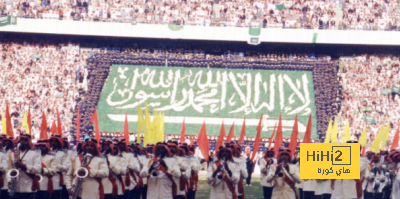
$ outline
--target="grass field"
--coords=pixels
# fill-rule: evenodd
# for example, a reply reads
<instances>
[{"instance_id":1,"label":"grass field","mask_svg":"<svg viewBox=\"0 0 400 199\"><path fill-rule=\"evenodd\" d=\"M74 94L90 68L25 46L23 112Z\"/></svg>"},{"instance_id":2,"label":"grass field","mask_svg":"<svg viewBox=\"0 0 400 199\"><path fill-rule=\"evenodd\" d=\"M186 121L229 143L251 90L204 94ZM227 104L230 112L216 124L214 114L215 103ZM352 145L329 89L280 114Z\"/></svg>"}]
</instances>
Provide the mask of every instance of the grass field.
<instances>
[{"instance_id":1,"label":"grass field","mask_svg":"<svg viewBox=\"0 0 400 199\"><path fill-rule=\"evenodd\" d=\"M245 191L245 198L248 199L263 199L263 191L261 186L260 185L260 178L258 177L253 177L252 180L252 185L254 186L246 186L244 187ZM207 183L205 180L206 176L199 176L198 189L198 191L196 193L196 199L208 199L210 194L211 188Z\"/></svg>"}]
</instances>

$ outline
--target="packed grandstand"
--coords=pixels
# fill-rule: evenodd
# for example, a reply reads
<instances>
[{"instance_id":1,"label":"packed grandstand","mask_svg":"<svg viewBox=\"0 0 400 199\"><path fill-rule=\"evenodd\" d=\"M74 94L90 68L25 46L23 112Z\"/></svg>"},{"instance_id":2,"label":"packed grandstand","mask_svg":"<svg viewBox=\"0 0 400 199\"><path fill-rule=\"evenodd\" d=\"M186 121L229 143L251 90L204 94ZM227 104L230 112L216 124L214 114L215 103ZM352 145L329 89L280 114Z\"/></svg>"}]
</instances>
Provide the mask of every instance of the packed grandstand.
<instances>
[{"instance_id":1,"label":"packed grandstand","mask_svg":"<svg viewBox=\"0 0 400 199\"><path fill-rule=\"evenodd\" d=\"M317 0L305 1L263 1L259 0L253 1L200 1L196 0L184 1L171 1L167 0L159 1L108 1L100 0L92 1L84 0L70 1L40 0L36 1L2 1L1 14L24 18L66 20L85 21L131 23L162 24L172 23L181 25L212 26L227 27L225 26L246 27L279 28L333 29L348 30L375 30L398 31L400 27L400 8L396 0L378 1L321 1Z\"/></svg>"}]
</instances>

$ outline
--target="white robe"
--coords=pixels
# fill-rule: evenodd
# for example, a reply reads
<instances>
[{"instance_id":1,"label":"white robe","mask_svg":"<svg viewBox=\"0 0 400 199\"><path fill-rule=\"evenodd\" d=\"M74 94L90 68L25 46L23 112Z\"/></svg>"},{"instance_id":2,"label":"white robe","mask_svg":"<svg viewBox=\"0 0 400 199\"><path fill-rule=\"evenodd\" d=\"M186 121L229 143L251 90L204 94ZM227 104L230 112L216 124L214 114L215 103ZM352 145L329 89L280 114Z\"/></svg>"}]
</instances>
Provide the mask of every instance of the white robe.
<instances>
[{"instance_id":1,"label":"white robe","mask_svg":"<svg viewBox=\"0 0 400 199\"><path fill-rule=\"evenodd\" d=\"M140 167L139 164L135 158L134 159L133 153L123 151L121 154L125 159L127 161L128 169L138 172L140 171ZM133 176L130 176L130 186L125 188L127 189L125 190L131 190L135 188L137 184L136 183L134 180ZM125 180L126 179L125 176L123 176L121 177Z\"/></svg>"},{"instance_id":2,"label":"white robe","mask_svg":"<svg viewBox=\"0 0 400 199\"><path fill-rule=\"evenodd\" d=\"M334 189L332 193L331 199L348 199L357 198L356 181L353 179L337 179L339 180L335 180L334 187ZM365 177L367 168L369 163L367 158L363 157L360 157L360 179L362 179Z\"/></svg>"},{"instance_id":3,"label":"white robe","mask_svg":"<svg viewBox=\"0 0 400 199\"><path fill-rule=\"evenodd\" d=\"M47 154L44 156L42 156L42 164L46 165L44 166L46 167L42 167L43 171L41 174L42 176L42 180L40 183L40 190L43 191L48 191L48 186L49 176L51 176L51 177L55 175L57 171L57 163L55 159L55 154ZM54 187L54 181L53 183L53 189Z\"/></svg>"},{"instance_id":4,"label":"white robe","mask_svg":"<svg viewBox=\"0 0 400 199\"><path fill-rule=\"evenodd\" d=\"M82 199L98 199L99 197L99 189L100 185L99 184L96 180L95 178L104 178L108 177L109 171L105 158L100 157L98 156L94 156L90 162L91 163L87 166L90 168L88 177L84 178L82 185L82 190L80 194L79 194ZM80 168L81 164L79 157L76 157L76 158L74 162L74 168ZM73 180L73 184L76 184L78 178L75 176Z\"/></svg>"},{"instance_id":5,"label":"white robe","mask_svg":"<svg viewBox=\"0 0 400 199\"><path fill-rule=\"evenodd\" d=\"M55 153L55 158L57 165L57 172L53 177L53 184L54 190L61 190L62 188L62 186L60 186L60 176L61 178L60 172L63 174L64 182L63 184L65 185L65 176L69 169L71 164L71 162L69 158L66 150L58 150L52 152Z\"/></svg>"},{"instance_id":6,"label":"white robe","mask_svg":"<svg viewBox=\"0 0 400 199\"><path fill-rule=\"evenodd\" d=\"M189 159L185 157L175 157L177 162L178 162L179 167L181 172L181 176L182 176L187 180L191 179L190 178L190 175L191 171L189 166L190 164ZM182 177L174 177L174 180L177 186L177 195L184 195L186 194L185 190L180 190L180 178Z\"/></svg>"},{"instance_id":7,"label":"white robe","mask_svg":"<svg viewBox=\"0 0 400 199\"><path fill-rule=\"evenodd\" d=\"M215 179L212 175L217 168L216 162L213 163L213 164L209 166L207 175L206 180L211 187L212 185L209 199L232 199L232 194L233 194L224 181L219 179L216 175ZM227 176L234 187L237 185L240 179L240 168L239 163L235 162L228 161L228 166L231 172L232 172L232 176L230 177L226 171L224 171L226 176Z\"/></svg>"},{"instance_id":8,"label":"white robe","mask_svg":"<svg viewBox=\"0 0 400 199\"><path fill-rule=\"evenodd\" d=\"M296 194L290 186L284 181L283 177L281 177L275 176L276 167L277 165L275 164L270 167L267 177L267 182L270 182L275 181L273 188L272 199L291 199L295 198L295 194ZM285 172L287 177L288 177L295 183L299 183L301 182L300 177L300 173L298 167L295 165L289 164L289 172L287 172L283 167L283 172Z\"/></svg>"},{"instance_id":9,"label":"white robe","mask_svg":"<svg viewBox=\"0 0 400 199\"><path fill-rule=\"evenodd\" d=\"M264 158L261 158L260 163L260 179L261 177L260 185L264 187L273 187L273 181L269 182L267 182L267 177L269 169L269 166L268 168L266 167L267 163ZM275 164L277 163L276 158L272 158L273 162L273 164Z\"/></svg>"},{"instance_id":10,"label":"white robe","mask_svg":"<svg viewBox=\"0 0 400 199\"><path fill-rule=\"evenodd\" d=\"M241 178L240 180L246 179L248 176L249 175L247 171L246 157L242 156L238 157L240 158L235 158L234 156L234 161L239 163L240 176ZM239 182L235 187L236 192L237 196L242 195L239 192Z\"/></svg>"},{"instance_id":11,"label":"white robe","mask_svg":"<svg viewBox=\"0 0 400 199\"><path fill-rule=\"evenodd\" d=\"M143 169L141 170L140 175L142 177L147 177L148 179L148 185L147 198L152 199L171 199L173 198L172 193L172 187L173 183L167 176L167 174L160 170L158 170L158 176L154 176L150 173L149 175L149 169L153 162L151 159L147 164L143 165ZM180 178L181 174L180 169L178 163L175 158L171 158L167 157L169 158L163 158L163 159L166 164L168 168L166 172L174 177Z\"/></svg>"},{"instance_id":12,"label":"white robe","mask_svg":"<svg viewBox=\"0 0 400 199\"><path fill-rule=\"evenodd\" d=\"M125 158L108 154L108 158L109 164L108 169L109 167L109 172L111 172L112 176L115 180L118 188L118 192L117 195L123 195L121 183L117 178L118 175L126 175L127 168L127 164L125 160ZM112 183L109 179L108 176L104 178L102 178L102 182L104 187L104 193L107 194L112 194Z\"/></svg>"},{"instance_id":13,"label":"white robe","mask_svg":"<svg viewBox=\"0 0 400 199\"><path fill-rule=\"evenodd\" d=\"M7 173L9 170L9 159L8 159L10 151L10 150L8 151L0 151L0 170L3 174L3 187L0 187L3 191L4 190L8 189L7 180L7 176L6 178Z\"/></svg>"},{"instance_id":14,"label":"white robe","mask_svg":"<svg viewBox=\"0 0 400 199\"><path fill-rule=\"evenodd\" d=\"M396 176L393 180L393 185L392 189L391 198L394 199L400 198L400 172L397 172ZM400 167L400 163L398 163L397 168L399 168Z\"/></svg>"},{"instance_id":15,"label":"white robe","mask_svg":"<svg viewBox=\"0 0 400 199\"><path fill-rule=\"evenodd\" d=\"M23 158L21 162L27 166L27 168L26 172L32 174L40 174L41 172L41 155L40 150L37 150L31 149L27 151L20 151L20 158L24 157ZM20 173L16 189L16 192L23 193L30 193L34 192L31 189L33 182L31 178L24 172L20 169L19 168ZM10 153L9 156L11 158L11 162L14 162L14 153Z\"/></svg>"}]
</instances>

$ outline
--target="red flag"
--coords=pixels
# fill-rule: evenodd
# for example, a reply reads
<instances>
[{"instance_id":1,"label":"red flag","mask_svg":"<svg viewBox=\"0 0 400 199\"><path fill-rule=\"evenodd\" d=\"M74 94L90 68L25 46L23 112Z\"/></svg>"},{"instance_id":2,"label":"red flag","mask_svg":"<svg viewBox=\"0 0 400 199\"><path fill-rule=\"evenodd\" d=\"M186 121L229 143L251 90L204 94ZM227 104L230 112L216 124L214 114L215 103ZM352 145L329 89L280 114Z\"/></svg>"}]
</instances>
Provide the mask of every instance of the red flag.
<instances>
[{"instance_id":1,"label":"red flag","mask_svg":"<svg viewBox=\"0 0 400 199\"><path fill-rule=\"evenodd\" d=\"M14 138L13 127L12 129L11 119L9 111L9 107L7 103L6 108L6 113L5 117L6 121L6 128L7 136L11 136L10 137Z\"/></svg>"},{"instance_id":2,"label":"red flag","mask_svg":"<svg viewBox=\"0 0 400 199\"><path fill-rule=\"evenodd\" d=\"M298 129L298 118L296 113L295 120L291 136L291 139L289 144L289 148L291 151L291 156L292 158L296 150L297 146Z\"/></svg>"},{"instance_id":3,"label":"red flag","mask_svg":"<svg viewBox=\"0 0 400 199\"><path fill-rule=\"evenodd\" d=\"M94 124L95 128L95 138L98 142L97 146L98 144L99 146L101 136L100 133L99 125L98 121L97 112L97 107L95 107L95 109L91 118L90 122L92 122Z\"/></svg>"},{"instance_id":4,"label":"red flag","mask_svg":"<svg viewBox=\"0 0 400 199\"><path fill-rule=\"evenodd\" d=\"M304 137L302 144L303 143L311 143L311 139L312 123L312 119L310 114L309 119L306 131Z\"/></svg>"},{"instance_id":5,"label":"red flag","mask_svg":"<svg viewBox=\"0 0 400 199\"><path fill-rule=\"evenodd\" d=\"M29 134L32 135L32 129L31 114L30 109L30 105L29 103L28 113L27 120L29 128Z\"/></svg>"},{"instance_id":6,"label":"red flag","mask_svg":"<svg viewBox=\"0 0 400 199\"><path fill-rule=\"evenodd\" d=\"M241 145L242 140L243 141L245 134L246 136L246 131L245 116L243 122L243 123L239 139L238 141L238 145Z\"/></svg>"},{"instance_id":7,"label":"red flag","mask_svg":"<svg viewBox=\"0 0 400 199\"><path fill-rule=\"evenodd\" d=\"M274 150L276 158L279 152L279 149L283 142L282 127L281 115L280 114L279 120L277 132L275 139Z\"/></svg>"},{"instance_id":8,"label":"red flag","mask_svg":"<svg viewBox=\"0 0 400 199\"><path fill-rule=\"evenodd\" d=\"M58 126L57 131L59 135L63 135L62 128L62 126L59 113L57 108L57 128Z\"/></svg>"},{"instance_id":9,"label":"red flag","mask_svg":"<svg viewBox=\"0 0 400 199\"><path fill-rule=\"evenodd\" d=\"M217 155L219 151L219 147L223 145L224 138L225 136L225 132L224 121L223 121L221 126L220 133L218 137L217 143L216 146L216 153Z\"/></svg>"},{"instance_id":10,"label":"red flag","mask_svg":"<svg viewBox=\"0 0 400 199\"><path fill-rule=\"evenodd\" d=\"M57 127L55 120L54 119L50 130L51 134L55 134L53 135L57 134L57 130L58 132Z\"/></svg>"},{"instance_id":11,"label":"red flag","mask_svg":"<svg viewBox=\"0 0 400 199\"><path fill-rule=\"evenodd\" d=\"M185 142L186 138L185 137L185 129L186 131L185 124L185 118L184 118L181 129L181 133L180 140L181 143Z\"/></svg>"},{"instance_id":12,"label":"red flag","mask_svg":"<svg viewBox=\"0 0 400 199\"><path fill-rule=\"evenodd\" d=\"M273 132L269 140L269 143L268 148L271 146L274 134L275 134L276 126L276 124L275 124Z\"/></svg>"},{"instance_id":13,"label":"red flag","mask_svg":"<svg viewBox=\"0 0 400 199\"><path fill-rule=\"evenodd\" d=\"M124 126L124 136L125 142L128 147L129 144L129 126L127 116L127 111L126 114Z\"/></svg>"},{"instance_id":14,"label":"red flag","mask_svg":"<svg viewBox=\"0 0 400 199\"><path fill-rule=\"evenodd\" d=\"M234 123L233 123L230 129L229 133L225 142L226 143L230 142L234 136Z\"/></svg>"},{"instance_id":15,"label":"red flag","mask_svg":"<svg viewBox=\"0 0 400 199\"><path fill-rule=\"evenodd\" d=\"M400 127L400 123L399 126L393 140L393 142L391 146L390 151L394 149L397 149L399 140Z\"/></svg>"},{"instance_id":16,"label":"red flag","mask_svg":"<svg viewBox=\"0 0 400 199\"><path fill-rule=\"evenodd\" d=\"M251 161L253 161L255 156L258 151L260 143L261 131L261 126L262 118L263 114L262 113L259 121L259 123L256 130L257 130L257 134L255 139L253 151L251 159Z\"/></svg>"},{"instance_id":17,"label":"red flag","mask_svg":"<svg viewBox=\"0 0 400 199\"><path fill-rule=\"evenodd\" d=\"M43 111L42 115L41 130L40 135L40 139L48 139L47 128L47 124L45 112Z\"/></svg>"},{"instance_id":18,"label":"red flag","mask_svg":"<svg viewBox=\"0 0 400 199\"><path fill-rule=\"evenodd\" d=\"M199 133L198 136L197 144L201 152L204 157L204 158L208 163L209 159L209 143L206 132L206 126L204 121L203 125L202 125Z\"/></svg>"},{"instance_id":19,"label":"red flag","mask_svg":"<svg viewBox=\"0 0 400 199\"><path fill-rule=\"evenodd\" d=\"M76 141L79 142L80 140L80 122L81 118L80 113L80 107L78 106L77 116L76 123L77 126L76 127L77 131L76 129Z\"/></svg>"}]
</instances>

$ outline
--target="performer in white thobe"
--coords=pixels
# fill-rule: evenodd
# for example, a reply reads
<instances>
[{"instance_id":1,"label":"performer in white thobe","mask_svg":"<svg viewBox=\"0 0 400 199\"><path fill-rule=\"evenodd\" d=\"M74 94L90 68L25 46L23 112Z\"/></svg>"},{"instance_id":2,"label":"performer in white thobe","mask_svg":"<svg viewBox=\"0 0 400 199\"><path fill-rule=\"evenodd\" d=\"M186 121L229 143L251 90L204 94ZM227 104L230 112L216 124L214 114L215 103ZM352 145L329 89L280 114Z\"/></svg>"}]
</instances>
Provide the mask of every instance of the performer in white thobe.
<instances>
[{"instance_id":1,"label":"performer in white thobe","mask_svg":"<svg viewBox=\"0 0 400 199\"><path fill-rule=\"evenodd\" d=\"M97 140L89 138L82 144L83 153L78 156L74 161L74 168L78 170L81 166L82 162L85 158L84 154L86 155L91 154L88 156L89 164L85 167L89 170L88 177L84 178L82 186L80 191L75 186L67 187L70 193L70 195L78 190L79 192L78 196L82 199L99 199L104 198L104 189L102 181L102 178L106 178L109 174L109 170L107 166L106 159L100 156L99 150L97 146ZM78 178L76 175L72 181L72 185L76 185ZM65 176L71 176L69 173ZM68 172L72 172L71 168Z\"/></svg>"},{"instance_id":2,"label":"performer in white thobe","mask_svg":"<svg viewBox=\"0 0 400 199\"><path fill-rule=\"evenodd\" d=\"M368 163L368 159L364 157L360 157L360 179L343 179L335 180L331 199L348 199L363 198L362 181L365 177L367 172ZM346 143L358 143L355 141L349 141Z\"/></svg>"},{"instance_id":3,"label":"performer in white thobe","mask_svg":"<svg viewBox=\"0 0 400 199\"><path fill-rule=\"evenodd\" d=\"M171 158L168 146L163 143L158 143L155 147L155 156L147 165L143 165L143 168L140 173L141 178L148 177L148 185L147 198L152 199L173 199L173 197L177 195L177 186L173 179L174 177L179 178L181 175L179 165L175 158Z\"/></svg>"},{"instance_id":4,"label":"performer in white thobe","mask_svg":"<svg viewBox=\"0 0 400 199\"><path fill-rule=\"evenodd\" d=\"M260 176L261 180L260 183L263 188L263 193L264 199L269 199L272 197L273 183L275 182L267 182L267 178L270 166L273 165L275 165L277 162L275 157L274 159L274 150L271 146L271 148L268 148L265 150L263 158L261 158L260 163Z\"/></svg>"},{"instance_id":5,"label":"performer in white thobe","mask_svg":"<svg viewBox=\"0 0 400 199\"><path fill-rule=\"evenodd\" d=\"M35 146L36 149L41 150L41 155L42 161L41 165L42 167L42 171L41 173L42 179L40 182L40 190L36 193L36 198L43 198L48 199L54 191L53 182L52 177L56 174L57 170L57 163L55 159L55 154L53 153L49 153L50 149L49 141L46 139L40 139Z\"/></svg>"},{"instance_id":6,"label":"performer in white thobe","mask_svg":"<svg viewBox=\"0 0 400 199\"><path fill-rule=\"evenodd\" d=\"M280 149L277 159L278 163L274 165L271 165L267 176L267 182L274 182L273 187L272 199L293 199L297 198L296 193L295 183L300 183L300 173L296 165L290 164L291 160L290 151L289 149Z\"/></svg>"},{"instance_id":7,"label":"performer in white thobe","mask_svg":"<svg viewBox=\"0 0 400 199\"><path fill-rule=\"evenodd\" d=\"M233 157L233 153L231 148L226 147L224 148L220 148L219 152L217 155L218 160L209 165L206 181L211 187L210 199L237 199L235 187L238 183L240 179L240 167L238 162L234 162Z\"/></svg>"}]
</instances>

